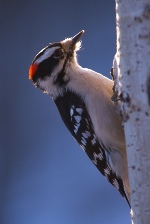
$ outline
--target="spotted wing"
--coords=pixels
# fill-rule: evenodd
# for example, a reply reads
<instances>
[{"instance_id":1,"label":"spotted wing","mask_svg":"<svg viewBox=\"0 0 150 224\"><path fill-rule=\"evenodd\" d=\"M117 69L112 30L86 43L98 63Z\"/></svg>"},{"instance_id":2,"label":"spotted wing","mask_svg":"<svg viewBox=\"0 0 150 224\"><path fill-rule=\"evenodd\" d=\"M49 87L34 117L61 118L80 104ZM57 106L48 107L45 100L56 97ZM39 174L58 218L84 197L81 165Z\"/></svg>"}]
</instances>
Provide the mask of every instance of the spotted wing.
<instances>
[{"instance_id":1,"label":"spotted wing","mask_svg":"<svg viewBox=\"0 0 150 224\"><path fill-rule=\"evenodd\" d=\"M89 116L85 105L79 96L71 92L67 92L63 97L60 97L55 100L55 102L57 106L61 116L65 124L73 136L95 165L98 169L107 179L110 183L118 189L122 196L126 198L127 202L129 203L127 196L125 192L122 180L116 176L111 167L109 161L109 151L104 147L103 143L98 141L97 137L95 135L93 127L92 122Z\"/></svg>"}]
</instances>

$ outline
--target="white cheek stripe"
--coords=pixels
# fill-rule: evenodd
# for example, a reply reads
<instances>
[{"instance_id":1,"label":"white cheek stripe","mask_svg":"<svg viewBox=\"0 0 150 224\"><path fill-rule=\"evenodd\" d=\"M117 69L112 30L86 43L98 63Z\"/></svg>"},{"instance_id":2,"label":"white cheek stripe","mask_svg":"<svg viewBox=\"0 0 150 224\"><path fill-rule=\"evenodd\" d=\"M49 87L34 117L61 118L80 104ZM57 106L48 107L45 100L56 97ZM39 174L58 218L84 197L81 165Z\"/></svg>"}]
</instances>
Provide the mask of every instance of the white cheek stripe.
<instances>
[{"instance_id":1,"label":"white cheek stripe","mask_svg":"<svg viewBox=\"0 0 150 224\"><path fill-rule=\"evenodd\" d=\"M53 47L46 49L44 53L35 61L35 63L39 63L45 60L50 57L51 57L51 56L54 52L56 49L61 48L57 46L58 47Z\"/></svg>"}]
</instances>

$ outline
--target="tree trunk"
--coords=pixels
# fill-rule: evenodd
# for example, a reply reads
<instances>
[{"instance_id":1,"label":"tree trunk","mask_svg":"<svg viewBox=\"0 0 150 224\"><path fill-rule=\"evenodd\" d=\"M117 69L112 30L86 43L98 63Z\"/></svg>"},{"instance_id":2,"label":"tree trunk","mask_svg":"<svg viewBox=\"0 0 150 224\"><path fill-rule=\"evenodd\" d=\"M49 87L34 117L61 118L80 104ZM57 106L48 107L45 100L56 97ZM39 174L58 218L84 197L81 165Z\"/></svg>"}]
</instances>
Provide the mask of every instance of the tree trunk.
<instances>
[{"instance_id":1,"label":"tree trunk","mask_svg":"<svg viewBox=\"0 0 150 224\"><path fill-rule=\"evenodd\" d=\"M133 213L133 224L150 224L150 0L116 0L116 10L117 44L117 52L114 65L115 69L115 91L122 102L120 106L125 132L126 142L129 172L131 205Z\"/></svg>"}]
</instances>

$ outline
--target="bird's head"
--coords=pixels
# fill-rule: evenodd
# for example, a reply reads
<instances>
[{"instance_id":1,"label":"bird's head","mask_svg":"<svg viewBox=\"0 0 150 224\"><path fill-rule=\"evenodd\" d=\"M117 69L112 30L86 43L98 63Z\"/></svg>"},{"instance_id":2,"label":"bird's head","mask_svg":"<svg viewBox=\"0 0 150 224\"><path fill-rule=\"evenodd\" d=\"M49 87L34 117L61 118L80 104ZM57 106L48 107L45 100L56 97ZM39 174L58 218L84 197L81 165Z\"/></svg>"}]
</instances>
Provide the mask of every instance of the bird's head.
<instances>
[{"instance_id":1,"label":"bird's head","mask_svg":"<svg viewBox=\"0 0 150 224\"><path fill-rule=\"evenodd\" d=\"M51 95L51 96L55 98L58 94L63 94L64 88L64 87L69 81L69 76L67 72L68 69L73 65L77 64L76 51L80 49L81 44L80 39L84 32L84 30L78 33L78 34L71 38L68 38L62 41L58 42L51 43L40 51L35 57L29 69L29 79L31 79L35 86L39 88L44 92Z\"/></svg>"}]
</instances>

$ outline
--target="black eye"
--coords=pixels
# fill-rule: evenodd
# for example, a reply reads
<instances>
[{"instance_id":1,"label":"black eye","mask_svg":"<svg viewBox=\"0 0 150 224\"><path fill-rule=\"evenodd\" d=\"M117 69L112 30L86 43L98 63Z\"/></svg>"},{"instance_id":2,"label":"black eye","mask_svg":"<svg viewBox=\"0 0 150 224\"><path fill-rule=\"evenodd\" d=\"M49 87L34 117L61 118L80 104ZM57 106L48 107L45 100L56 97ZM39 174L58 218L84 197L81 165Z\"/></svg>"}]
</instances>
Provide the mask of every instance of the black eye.
<instances>
[{"instance_id":1,"label":"black eye","mask_svg":"<svg viewBox=\"0 0 150 224\"><path fill-rule=\"evenodd\" d=\"M55 51L53 55L53 58L60 59L62 59L64 56L63 52L61 51L63 50L58 49L56 50Z\"/></svg>"}]
</instances>

